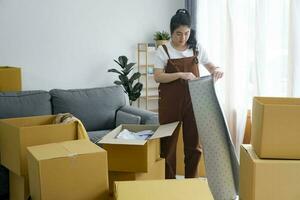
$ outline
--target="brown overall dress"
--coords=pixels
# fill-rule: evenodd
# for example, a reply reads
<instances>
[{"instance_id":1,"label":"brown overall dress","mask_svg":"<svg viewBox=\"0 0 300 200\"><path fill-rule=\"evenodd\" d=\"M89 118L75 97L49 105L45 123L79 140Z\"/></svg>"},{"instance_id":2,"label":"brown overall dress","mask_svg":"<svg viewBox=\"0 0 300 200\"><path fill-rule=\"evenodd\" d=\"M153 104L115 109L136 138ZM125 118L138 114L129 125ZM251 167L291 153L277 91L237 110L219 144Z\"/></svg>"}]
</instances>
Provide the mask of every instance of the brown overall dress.
<instances>
[{"instance_id":1,"label":"brown overall dress","mask_svg":"<svg viewBox=\"0 0 300 200\"><path fill-rule=\"evenodd\" d=\"M185 177L188 178L198 177L198 165L201 154L201 148L193 111L187 80L179 79L168 83L160 83L159 88L159 94L160 98L159 103L159 120L160 124L164 124L176 121L181 121L183 128L183 132L185 172ZM161 139L161 156L166 159L166 179L174 179L176 174L176 148L180 126L179 126L173 134L172 136ZM197 77L199 77L198 61L195 51L194 56L177 59L171 59L168 52L167 47L163 45L165 51L169 58L165 69L165 73L188 72L192 72Z\"/></svg>"}]
</instances>

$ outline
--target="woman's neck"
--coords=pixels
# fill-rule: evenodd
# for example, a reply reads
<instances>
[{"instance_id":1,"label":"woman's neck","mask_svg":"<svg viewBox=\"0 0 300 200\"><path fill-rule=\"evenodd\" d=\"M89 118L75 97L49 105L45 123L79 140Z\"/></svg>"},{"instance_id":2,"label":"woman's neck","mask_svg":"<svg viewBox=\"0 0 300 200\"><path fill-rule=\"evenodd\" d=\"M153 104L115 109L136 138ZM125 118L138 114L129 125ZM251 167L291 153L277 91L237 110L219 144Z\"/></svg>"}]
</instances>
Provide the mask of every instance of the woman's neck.
<instances>
[{"instance_id":1,"label":"woman's neck","mask_svg":"<svg viewBox=\"0 0 300 200\"><path fill-rule=\"evenodd\" d=\"M187 44L183 45L178 45L174 44L171 40L170 42L171 46L175 49L179 51L184 51L188 48Z\"/></svg>"}]
</instances>

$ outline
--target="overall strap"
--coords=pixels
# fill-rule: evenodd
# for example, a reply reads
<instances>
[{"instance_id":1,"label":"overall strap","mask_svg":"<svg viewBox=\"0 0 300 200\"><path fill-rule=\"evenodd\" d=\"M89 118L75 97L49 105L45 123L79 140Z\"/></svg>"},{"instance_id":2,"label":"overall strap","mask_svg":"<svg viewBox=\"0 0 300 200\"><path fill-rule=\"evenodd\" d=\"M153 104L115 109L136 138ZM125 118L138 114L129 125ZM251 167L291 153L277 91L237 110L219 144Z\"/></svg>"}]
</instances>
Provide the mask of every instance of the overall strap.
<instances>
[{"instance_id":1,"label":"overall strap","mask_svg":"<svg viewBox=\"0 0 300 200\"><path fill-rule=\"evenodd\" d=\"M193 54L194 56L198 56L199 54L199 53L198 49L194 48L193 49Z\"/></svg>"},{"instance_id":2,"label":"overall strap","mask_svg":"<svg viewBox=\"0 0 300 200\"><path fill-rule=\"evenodd\" d=\"M167 49L166 45L163 44L162 46L166 53L169 59L171 59Z\"/></svg>"},{"instance_id":3,"label":"overall strap","mask_svg":"<svg viewBox=\"0 0 300 200\"><path fill-rule=\"evenodd\" d=\"M194 63L197 64L199 63L198 57L199 53L198 49L194 48L193 49L194 59Z\"/></svg>"}]
</instances>

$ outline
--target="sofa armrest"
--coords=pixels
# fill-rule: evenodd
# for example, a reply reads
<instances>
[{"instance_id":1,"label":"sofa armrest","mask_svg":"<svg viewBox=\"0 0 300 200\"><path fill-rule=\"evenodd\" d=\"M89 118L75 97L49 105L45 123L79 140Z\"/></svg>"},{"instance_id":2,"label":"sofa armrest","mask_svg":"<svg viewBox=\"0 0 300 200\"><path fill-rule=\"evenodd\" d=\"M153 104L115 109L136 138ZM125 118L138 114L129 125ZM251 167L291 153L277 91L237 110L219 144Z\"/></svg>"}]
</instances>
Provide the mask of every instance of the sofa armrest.
<instances>
[{"instance_id":1,"label":"sofa armrest","mask_svg":"<svg viewBox=\"0 0 300 200\"><path fill-rule=\"evenodd\" d=\"M116 127L120 125L121 124L140 124L141 122L141 117L137 115L122 111L123 110L118 110L116 116Z\"/></svg>"},{"instance_id":2,"label":"sofa armrest","mask_svg":"<svg viewBox=\"0 0 300 200\"><path fill-rule=\"evenodd\" d=\"M157 113L149 111L134 107L126 105L122 107L118 110L129 114L132 114L140 117L141 119L140 124L159 124L158 115Z\"/></svg>"}]
</instances>

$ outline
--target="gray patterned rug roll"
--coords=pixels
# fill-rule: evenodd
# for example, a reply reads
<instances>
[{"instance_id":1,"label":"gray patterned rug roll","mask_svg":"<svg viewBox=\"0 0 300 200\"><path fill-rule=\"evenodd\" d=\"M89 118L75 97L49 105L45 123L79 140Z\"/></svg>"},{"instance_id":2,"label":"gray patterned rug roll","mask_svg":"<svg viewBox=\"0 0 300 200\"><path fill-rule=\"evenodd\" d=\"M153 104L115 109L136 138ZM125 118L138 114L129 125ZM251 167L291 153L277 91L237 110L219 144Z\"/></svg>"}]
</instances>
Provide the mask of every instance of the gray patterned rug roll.
<instances>
[{"instance_id":1,"label":"gray patterned rug roll","mask_svg":"<svg viewBox=\"0 0 300 200\"><path fill-rule=\"evenodd\" d=\"M202 144L204 155L207 180L215 200L230 200L238 198L239 178L239 165L229 131L215 92L214 83L211 76L206 76L189 82L189 89L191 97L199 136Z\"/></svg>"}]
</instances>

